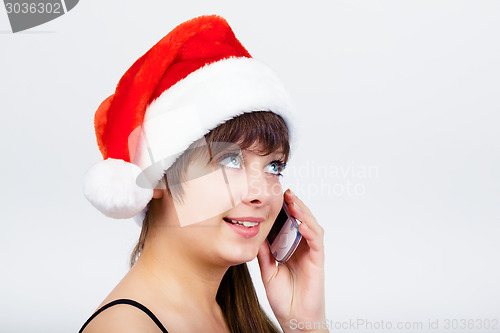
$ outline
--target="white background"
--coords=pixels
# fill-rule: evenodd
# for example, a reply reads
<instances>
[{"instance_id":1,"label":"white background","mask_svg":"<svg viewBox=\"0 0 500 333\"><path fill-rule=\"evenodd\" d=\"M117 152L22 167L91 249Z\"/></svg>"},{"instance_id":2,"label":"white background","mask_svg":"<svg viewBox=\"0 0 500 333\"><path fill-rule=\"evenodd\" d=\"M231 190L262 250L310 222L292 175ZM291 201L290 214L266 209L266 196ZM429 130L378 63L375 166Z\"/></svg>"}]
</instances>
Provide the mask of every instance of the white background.
<instances>
[{"instance_id":1,"label":"white background","mask_svg":"<svg viewBox=\"0 0 500 333\"><path fill-rule=\"evenodd\" d=\"M302 114L301 131L284 184L289 184L311 209L325 229L327 319L339 322L361 319L377 322L421 321L425 332L429 319L438 320L442 329L446 319L500 319L500 173L500 1L325 1L321 2L259 1L108 1L84 0L64 16L23 33L12 34L4 8L0 8L1 205L0 332L75 332L127 271L128 257L140 230L131 220L122 221L105 218L87 202L82 193L82 179L86 169L101 159L95 141L92 121L97 105L112 92L121 75L140 56L179 23L202 14L216 13L225 17L251 54L276 70L290 90ZM258 291L266 302L255 261L251 263Z\"/></svg>"}]
</instances>

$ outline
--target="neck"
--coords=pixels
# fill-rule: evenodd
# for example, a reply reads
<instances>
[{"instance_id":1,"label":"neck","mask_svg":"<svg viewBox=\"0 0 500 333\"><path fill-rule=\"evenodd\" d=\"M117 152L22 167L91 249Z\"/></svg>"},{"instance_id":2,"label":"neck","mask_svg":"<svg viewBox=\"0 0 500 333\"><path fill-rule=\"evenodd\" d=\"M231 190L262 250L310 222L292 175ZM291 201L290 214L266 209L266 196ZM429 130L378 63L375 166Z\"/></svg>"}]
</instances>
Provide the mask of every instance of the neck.
<instances>
[{"instance_id":1,"label":"neck","mask_svg":"<svg viewBox=\"0 0 500 333\"><path fill-rule=\"evenodd\" d=\"M174 227L166 232L156 232L150 230L147 241L141 255L131 270L140 275L152 290L156 293L160 301L182 311L190 311L190 313L201 311L206 314L219 316L221 312L216 300L217 292L222 279L230 265L207 262L206 258L201 258L196 255L196 245L193 245L193 251L179 251L182 239L177 233L184 231Z\"/></svg>"}]
</instances>

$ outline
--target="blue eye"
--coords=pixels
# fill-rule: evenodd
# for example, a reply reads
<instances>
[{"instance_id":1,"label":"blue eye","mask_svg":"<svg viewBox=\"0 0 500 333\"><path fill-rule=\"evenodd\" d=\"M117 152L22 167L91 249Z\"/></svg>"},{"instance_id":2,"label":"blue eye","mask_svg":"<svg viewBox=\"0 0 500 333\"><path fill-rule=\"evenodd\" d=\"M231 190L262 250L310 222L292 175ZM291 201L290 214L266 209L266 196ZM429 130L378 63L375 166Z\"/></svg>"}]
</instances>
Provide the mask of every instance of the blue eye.
<instances>
[{"instance_id":1,"label":"blue eye","mask_svg":"<svg viewBox=\"0 0 500 333\"><path fill-rule=\"evenodd\" d=\"M233 153L229 153L224 155L220 158L219 164L226 167L235 169L239 169L243 168L244 159L241 154ZM284 176L280 173L286 168L286 163L280 160L274 160L266 166L265 171L275 176Z\"/></svg>"},{"instance_id":2,"label":"blue eye","mask_svg":"<svg viewBox=\"0 0 500 333\"><path fill-rule=\"evenodd\" d=\"M268 168L269 166L270 168L268 172L274 175L278 176L282 176L281 171L283 171L285 168L285 164L281 161L277 161L277 160L268 164Z\"/></svg>"},{"instance_id":3,"label":"blue eye","mask_svg":"<svg viewBox=\"0 0 500 333\"><path fill-rule=\"evenodd\" d=\"M220 164L227 167L237 169L241 168L241 159L240 155L236 154L227 154L229 155L225 155L225 157L218 163Z\"/></svg>"}]
</instances>

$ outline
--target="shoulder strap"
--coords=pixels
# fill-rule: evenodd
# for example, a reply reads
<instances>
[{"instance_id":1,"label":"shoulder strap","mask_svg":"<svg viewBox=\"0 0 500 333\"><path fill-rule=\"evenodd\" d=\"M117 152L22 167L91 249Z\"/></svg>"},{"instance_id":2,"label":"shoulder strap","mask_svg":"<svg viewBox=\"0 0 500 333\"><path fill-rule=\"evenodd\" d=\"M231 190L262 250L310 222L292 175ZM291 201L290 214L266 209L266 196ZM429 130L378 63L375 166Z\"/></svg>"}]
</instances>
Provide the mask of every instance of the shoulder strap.
<instances>
[{"instance_id":1,"label":"shoulder strap","mask_svg":"<svg viewBox=\"0 0 500 333\"><path fill-rule=\"evenodd\" d=\"M82 333L83 331L90 322L93 319L99 314L106 309L112 306L119 304L126 304L131 305L138 308L144 312L154 321L157 326L161 329L162 333L168 333L168 332L155 315L147 308L143 305L135 301L128 299L118 299L107 304L103 306L99 309L87 320L79 331L79 333Z\"/></svg>"}]
</instances>

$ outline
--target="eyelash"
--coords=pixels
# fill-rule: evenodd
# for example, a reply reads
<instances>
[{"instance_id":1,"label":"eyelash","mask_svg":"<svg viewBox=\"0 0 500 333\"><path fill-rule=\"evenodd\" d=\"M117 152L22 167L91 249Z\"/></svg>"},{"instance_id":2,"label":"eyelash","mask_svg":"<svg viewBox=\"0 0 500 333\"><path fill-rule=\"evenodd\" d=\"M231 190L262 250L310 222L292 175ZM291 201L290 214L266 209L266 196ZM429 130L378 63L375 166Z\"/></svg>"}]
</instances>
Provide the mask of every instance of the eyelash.
<instances>
[{"instance_id":1,"label":"eyelash","mask_svg":"<svg viewBox=\"0 0 500 333\"><path fill-rule=\"evenodd\" d=\"M274 174L274 175L282 177L283 176L281 172L282 171L286 168L286 164L283 160L279 159L271 162L270 164L275 163L277 164L279 170L277 174Z\"/></svg>"},{"instance_id":2,"label":"eyelash","mask_svg":"<svg viewBox=\"0 0 500 333\"><path fill-rule=\"evenodd\" d=\"M276 163L278 167L278 171L279 170L277 174L273 174L271 175L281 177L283 176L281 172L282 171L286 168L286 163L281 159L277 159L279 160L274 160L268 164L271 164ZM244 165L245 160L243 156L243 155L235 153L226 153L218 158L218 163L219 163L228 157L235 156L239 158L240 158Z\"/></svg>"}]
</instances>

